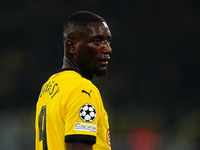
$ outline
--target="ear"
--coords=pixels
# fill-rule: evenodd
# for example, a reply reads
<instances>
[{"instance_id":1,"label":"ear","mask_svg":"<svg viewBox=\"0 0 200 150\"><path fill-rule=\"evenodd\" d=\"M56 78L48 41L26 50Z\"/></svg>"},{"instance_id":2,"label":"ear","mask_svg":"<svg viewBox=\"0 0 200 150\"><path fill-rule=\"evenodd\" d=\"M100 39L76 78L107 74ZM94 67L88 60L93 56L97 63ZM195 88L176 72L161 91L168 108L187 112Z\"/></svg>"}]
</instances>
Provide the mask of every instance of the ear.
<instances>
[{"instance_id":1,"label":"ear","mask_svg":"<svg viewBox=\"0 0 200 150\"><path fill-rule=\"evenodd\" d=\"M73 40L67 39L65 43L66 50L71 53L74 54L75 52L75 47L76 49L75 44L75 42Z\"/></svg>"}]
</instances>

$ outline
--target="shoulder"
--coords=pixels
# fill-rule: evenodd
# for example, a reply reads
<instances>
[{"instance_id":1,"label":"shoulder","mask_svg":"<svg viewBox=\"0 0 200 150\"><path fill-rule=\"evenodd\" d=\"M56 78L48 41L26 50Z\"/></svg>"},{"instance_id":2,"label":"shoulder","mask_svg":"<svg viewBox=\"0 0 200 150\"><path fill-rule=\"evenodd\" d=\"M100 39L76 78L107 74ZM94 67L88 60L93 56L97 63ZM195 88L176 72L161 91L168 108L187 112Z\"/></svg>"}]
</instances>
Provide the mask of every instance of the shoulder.
<instances>
[{"instance_id":1,"label":"shoulder","mask_svg":"<svg viewBox=\"0 0 200 150\"><path fill-rule=\"evenodd\" d=\"M77 82L76 88L81 90L82 93L87 93L85 94L92 92L92 93L96 92L94 93L99 93L99 91L97 87L89 80L85 78L81 77L81 78L78 83Z\"/></svg>"},{"instance_id":2,"label":"shoulder","mask_svg":"<svg viewBox=\"0 0 200 150\"><path fill-rule=\"evenodd\" d=\"M60 88L64 90L63 91L69 90L72 91L76 89L80 89L80 88L84 90L85 89L92 89L94 91L98 91L98 88L89 80L83 77L78 73L74 71L64 71L60 72L51 76L49 80L50 81L56 81L54 82L58 83L59 87L62 87Z\"/></svg>"}]
</instances>

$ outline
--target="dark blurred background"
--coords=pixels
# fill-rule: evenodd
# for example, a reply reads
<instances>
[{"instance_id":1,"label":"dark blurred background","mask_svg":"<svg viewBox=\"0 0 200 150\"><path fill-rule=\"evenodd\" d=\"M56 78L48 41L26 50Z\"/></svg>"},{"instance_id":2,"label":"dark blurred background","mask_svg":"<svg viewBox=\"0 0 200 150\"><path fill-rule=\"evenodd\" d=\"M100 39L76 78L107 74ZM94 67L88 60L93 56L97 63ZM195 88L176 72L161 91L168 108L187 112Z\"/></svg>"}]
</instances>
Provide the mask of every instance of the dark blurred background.
<instances>
[{"instance_id":1,"label":"dark blurred background","mask_svg":"<svg viewBox=\"0 0 200 150\"><path fill-rule=\"evenodd\" d=\"M199 38L200 32L199 28L200 12L199 7L200 1L183 0L154 1L147 0L141 1L119 1L97 0L56 0L22 0L18 1L10 0L1 0L0 5L0 100L0 140L1 150L24 150L22 149L34 150L34 128L35 106L42 84L47 80L49 76L59 71L62 65L63 49L62 36L63 24L67 16L76 11L83 10L93 11L103 17L107 22L111 30L113 37L111 44L113 52L106 77L94 78L93 81L100 90L102 95L105 107L109 114L111 133L112 146L114 150L200 150L200 88L199 75L200 63Z\"/></svg>"}]
</instances>

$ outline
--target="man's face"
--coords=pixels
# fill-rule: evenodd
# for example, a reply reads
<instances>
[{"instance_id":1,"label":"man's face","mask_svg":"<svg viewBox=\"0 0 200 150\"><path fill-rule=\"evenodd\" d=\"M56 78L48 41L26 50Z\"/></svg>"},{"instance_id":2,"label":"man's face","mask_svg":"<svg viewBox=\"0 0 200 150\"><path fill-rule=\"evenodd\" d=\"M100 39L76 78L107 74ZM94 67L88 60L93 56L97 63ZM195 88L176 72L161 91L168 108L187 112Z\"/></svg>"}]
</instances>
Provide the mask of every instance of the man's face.
<instances>
[{"instance_id":1,"label":"man's face","mask_svg":"<svg viewBox=\"0 0 200 150\"><path fill-rule=\"evenodd\" d=\"M112 52L110 45L111 35L109 28L105 22L95 22L87 25L87 29L84 31L80 31L82 32L80 38L79 36L79 40L76 41L76 50L77 50L74 56L75 61L77 62L79 66L85 70L98 76L101 76L105 74L110 57L110 53Z\"/></svg>"}]
</instances>

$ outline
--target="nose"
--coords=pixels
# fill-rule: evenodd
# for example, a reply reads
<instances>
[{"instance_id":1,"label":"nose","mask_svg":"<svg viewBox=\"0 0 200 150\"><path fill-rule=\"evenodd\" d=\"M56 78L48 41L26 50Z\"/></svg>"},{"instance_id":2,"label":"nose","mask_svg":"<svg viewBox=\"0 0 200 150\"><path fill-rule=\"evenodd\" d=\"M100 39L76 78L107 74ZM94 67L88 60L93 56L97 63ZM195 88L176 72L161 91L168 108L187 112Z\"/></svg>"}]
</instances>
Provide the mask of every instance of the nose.
<instances>
[{"instance_id":1,"label":"nose","mask_svg":"<svg viewBox=\"0 0 200 150\"><path fill-rule=\"evenodd\" d=\"M106 42L103 42L103 51L101 52L106 53L111 53L112 51L110 44L108 41L104 41Z\"/></svg>"}]
</instances>

